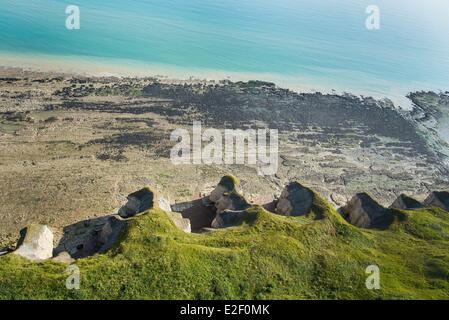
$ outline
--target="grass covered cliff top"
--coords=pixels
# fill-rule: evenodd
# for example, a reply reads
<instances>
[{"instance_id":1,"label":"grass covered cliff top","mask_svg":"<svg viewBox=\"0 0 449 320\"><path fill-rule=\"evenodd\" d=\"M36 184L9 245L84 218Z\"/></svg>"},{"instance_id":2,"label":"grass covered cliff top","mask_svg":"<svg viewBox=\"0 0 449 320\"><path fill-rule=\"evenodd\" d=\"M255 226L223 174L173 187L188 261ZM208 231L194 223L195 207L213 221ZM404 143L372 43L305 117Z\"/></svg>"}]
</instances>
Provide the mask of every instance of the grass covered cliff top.
<instances>
[{"instance_id":1,"label":"grass covered cliff top","mask_svg":"<svg viewBox=\"0 0 449 320\"><path fill-rule=\"evenodd\" d=\"M314 216L322 216L318 221L307 217L286 217L272 214L257 206L249 209L244 223L240 226L202 234L187 234L176 228L165 212L159 209L153 209L128 221L127 228L114 248L107 253L77 260L76 265L80 268L81 281L79 290L66 290L67 266L50 261L34 263L10 254L0 258L0 299L380 299L449 299L449 213L439 209L425 209L410 211L397 211L395 222L386 231L366 230L349 225L322 197L315 195L313 208ZM380 290L368 290L364 284L368 275L364 272L369 265L377 265L380 270Z\"/></svg>"}]
</instances>

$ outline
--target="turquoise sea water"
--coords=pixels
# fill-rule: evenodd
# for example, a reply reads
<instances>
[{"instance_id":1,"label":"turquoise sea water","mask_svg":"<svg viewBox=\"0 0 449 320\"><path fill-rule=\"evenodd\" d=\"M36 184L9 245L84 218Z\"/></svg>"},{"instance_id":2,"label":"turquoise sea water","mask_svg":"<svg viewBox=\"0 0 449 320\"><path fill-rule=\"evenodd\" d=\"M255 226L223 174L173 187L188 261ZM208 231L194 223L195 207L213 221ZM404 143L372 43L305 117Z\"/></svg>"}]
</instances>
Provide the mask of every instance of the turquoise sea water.
<instances>
[{"instance_id":1,"label":"turquoise sea water","mask_svg":"<svg viewBox=\"0 0 449 320\"><path fill-rule=\"evenodd\" d=\"M223 72L261 74L261 78L271 75L288 78L290 82L302 82L350 91L371 92L387 96L418 89L449 90L449 1L441 0L414 1L408 0L326 0L322 1L288 0L113 0L74 0L68 1L46 0L0 0L0 64L2 55L22 54L31 58L37 54L91 58L107 61L133 60L136 64L178 67L184 70L215 70ZM70 30L65 29L65 7L70 4L78 5L81 11L81 30ZM366 7L371 4L378 5L381 13L380 30L370 31L365 28Z\"/></svg>"}]
</instances>

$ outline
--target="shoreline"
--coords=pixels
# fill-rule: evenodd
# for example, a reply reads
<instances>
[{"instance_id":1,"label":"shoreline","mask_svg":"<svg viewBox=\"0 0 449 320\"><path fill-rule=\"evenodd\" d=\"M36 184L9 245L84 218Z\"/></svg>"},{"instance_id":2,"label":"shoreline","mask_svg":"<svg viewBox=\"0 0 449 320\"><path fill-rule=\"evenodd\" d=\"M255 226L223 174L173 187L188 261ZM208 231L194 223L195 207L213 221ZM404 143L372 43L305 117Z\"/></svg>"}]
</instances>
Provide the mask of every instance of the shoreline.
<instances>
[{"instance_id":1,"label":"shoreline","mask_svg":"<svg viewBox=\"0 0 449 320\"><path fill-rule=\"evenodd\" d=\"M277 74L250 72L240 72L204 69L192 69L169 65L146 64L138 61L131 60L81 56L62 56L42 54L13 54L0 51L0 69L19 69L23 71L49 73L95 77L139 78L154 77L169 82L177 82L192 83L228 80L233 82L240 81L260 80L274 83L279 87L286 88L299 93L317 93L342 95L348 93L357 96L371 97L378 100L391 100L395 106L405 109L412 109L412 103L406 96L409 92L422 91L442 91L429 88L420 88L400 89L387 93L373 89L369 91L363 89L347 88L340 88L334 85L327 84L323 81L324 85L316 85L309 79L302 77L285 76Z\"/></svg>"}]
</instances>

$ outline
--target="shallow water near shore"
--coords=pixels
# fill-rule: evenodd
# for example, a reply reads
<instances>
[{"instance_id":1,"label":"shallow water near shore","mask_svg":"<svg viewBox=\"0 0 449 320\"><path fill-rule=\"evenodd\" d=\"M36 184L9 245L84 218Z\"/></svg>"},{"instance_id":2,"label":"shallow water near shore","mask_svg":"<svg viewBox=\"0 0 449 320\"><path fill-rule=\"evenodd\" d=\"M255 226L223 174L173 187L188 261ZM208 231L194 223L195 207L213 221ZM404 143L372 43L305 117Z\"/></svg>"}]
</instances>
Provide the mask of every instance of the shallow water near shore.
<instances>
[{"instance_id":1,"label":"shallow water near shore","mask_svg":"<svg viewBox=\"0 0 449 320\"><path fill-rule=\"evenodd\" d=\"M0 48L2 64L23 66L25 59L43 68L43 57L47 57L46 67L84 69L80 64L102 65L100 73L124 74L143 73L162 74L170 76L245 79L255 78L272 81L296 89L334 90L389 97L396 101L411 90L449 90L449 38L442 32L448 29L449 23L446 17L449 10L449 3L433 0L424 3L405 1L377 1L381 14L380 30L370 31L365 28L366 10L371 1L331 1L319 4L309 1L280 0L275 2L246 0L210 1L201 0L181 1L177 0L167 1L142 0L133 2L116 0L106 2L81 0L71 1L37 0L3 0L0 15ZM65 7L70 4L79 5L81 12L81 30L67 30L65 26Z\"/></svg>"}]
</instances>

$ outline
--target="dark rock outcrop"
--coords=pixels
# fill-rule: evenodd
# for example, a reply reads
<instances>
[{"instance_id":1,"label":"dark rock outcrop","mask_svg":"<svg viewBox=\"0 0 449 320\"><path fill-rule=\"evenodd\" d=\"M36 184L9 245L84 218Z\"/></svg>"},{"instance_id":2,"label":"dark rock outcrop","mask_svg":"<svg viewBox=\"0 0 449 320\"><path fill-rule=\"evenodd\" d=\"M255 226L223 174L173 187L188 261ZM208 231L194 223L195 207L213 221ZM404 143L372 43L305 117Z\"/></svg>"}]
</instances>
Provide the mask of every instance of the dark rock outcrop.
<instances>
[{"instance_id":1,"label":"dark rock outcrop","mask_svg":"<svg viewBox=\"0 0 449 320\"><path fill-rule=\"evenodd\" d=\"M128 218L136 215L152 208L153 208L155 199L155 194L148 186L142 189L131 194L127 196L128 202L122 207L121 207L118 213L122 218Z\"/></svg>"},{"instance_id":2,"label":"dark rock outcrop","mask_svg":"<svg viewBox=\"0 0 449 320\"><path fill-rule=\"evenodd\" d=\"M210 202L215 203L224 195L233 192L239 193L238 192L239 183L237 179L229 175L226 176L222 177L216 187L212 190L210 196L209 194L209 198Z\"/></svg>"},{"instance_id":3,"label":"dark rock outcrop","mask_svg":"<svg viewBox=\"0 0 449 320\"><path fill-rule=\"evenodd\" d=\"M240 211L248 209L251 206L242 195L239 194L234 192L232 192L228 194L224 194L220 199L215 202L215 206L217 210L217 214L223 212L227 210L234 211Z\"/></svg>"},{"instance_id":4,"label":"dark rock outcrop","mask_svg":"<svg viewBox=\"0 0 449 320\"><path fill-rule=\"evenodd\" d=\"M251 206L242 195L238 192L238 180L231 176L224 176L216 187L211 193L209 200L214 204L218 214L227 210L234 211L242 211L247 209Z\"/></svg>"},{"instance_id":5,"label":"dark rock outcrop","mask_svg":"<svg viewBox=\"0 0 449 320\"><path fill-rule=\"evenodd\" d=\"M182 216L182 214L176 212L172 212L171 206L168 200L160 196L149 187L146 187L136 192L132 193L127 197L128 201L123 207L121 207L118 213L122 218L129 218L146 211L155 208L159 208L166 212L169 217L177 227L185 232L190 233L191 231L191 227L190 220Z\"/></svg>"},{"instance_id":6,"label":"dark rock outcrop","mask_svg":"<svg viewBox=\"0 0 449 320\"><path fill-rule=\"evenodd\" d=\"M64 228L62 237L59 241L57 246L54 251L55 258L64 252L67 252L71 258L77 259L91 256L97 253L102 253L107 251L116 241L119 237L121 232L126 226L126 221L118 216L108 216L82 221L71 225Z\"/></svg>"},{"instance_id":7,"label":"dark rock outcrop","mask_svg":"<svg viewBox=\"0 0 449 320\"><path fill-rule=\"evenodd\" d=\"M297 182L292 182L286 186L281 194L277 203L276 209L276 213L283 215L290 216L299 216L308 214L311 210L313 203L314 194L311 190L303 186Z\"/></svg>"},{"instance_id":8,"label":"dark rock outcrop","mask_svg":"<svg viewBox=\"0 0 449 320\"><path fill-rule=\"evenodd\" d=\"M424 202L425 207L437 207L442 209L446 211L449 211L449 192L441 191L443 192L435 192L437 191L433 192L428 196Z\"/></svg>"},{"instance_id":9,"label":"dark rock outcrop","mask_svg":"<svg viewBox=\"0 0 449 320\"><path fill-rule=\"evenodd\" d=\"M251 207L251 206L242 195L238 192L239 183L237 179L232 176L229 175L222 177L216 188L212 191L209 197L209 201L216 207L216 216L212 222L211 226L215 228L223 228L237 225L241 220L241 216L244 215L245 210Z\"/></svg>"},{"instance_id":10,"label":"dark rock outcrop","mask_svg":"<svg viewBox=\"0 0 449 320\"><path fill-rule=\"evenodd\" d=\"M423 205L418 201L404 194L402 194L391 204L390 209L409 210L418 209L423 207Z\"/></svg>"},{"instance_id":11,"label":"dark rock outcrop","mask_svg":"<svg viewBox=\"0 0 449 320\"><path fill-rule=\"evenodd\" d=\"M196 233L201 231L205 228L209 228L213 220L216 215L216 210L213 204L208 204L208 199L204 198L200 198L187 202L177 203L172 205L172 209L173 211L181 213L183 218L189 219L191 226L191 231Z\"/></svg>"},{"instance_id":12,"label":"dark rock outcrop","mask_svg":"<svg viewBox=\"0 0 449 320\"><path fill-rule=\"evenodd\" d=\"M388 209L383 207L374 200L366 193L358 193L347 203L348 204L340 209L348 221L353 225L364 228L368 228L385 229L393 222L394 218L393 213Z\"/></svg>"},{"instance_id":13,"label":"dark rock outcrop","mask_svg":"<svg viewBox=\"0 0 449 320\"><path fill-rule=\"evenodd\" d=\"M112 216L108 218L106 224L102 228L99 234L98 240L100 247L98 252L104 252L111 248L119 237L122 231L124 230L126 223L125 221L116 216Z\"/></svg>"},{"instance_id":14,"label":"dark rock outcrop","mask_svg":"<svg viewBox=\"0 0 449 320\"><path fill-rule=\"evenodd\" d=\"M211 225L214 228L226 228L234 226L240 225L247 216L247 212L245 211L239 211L225 210L225 211L218 213L217 214Z\"/></svg>"}]
</instances>

